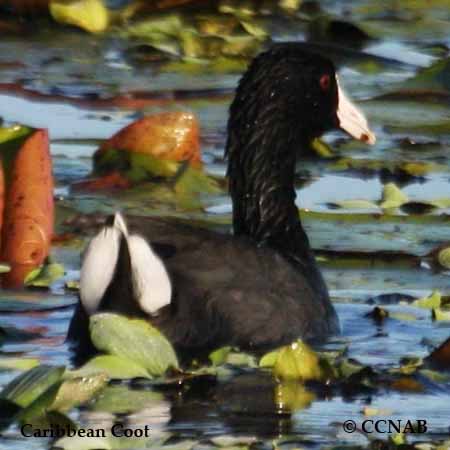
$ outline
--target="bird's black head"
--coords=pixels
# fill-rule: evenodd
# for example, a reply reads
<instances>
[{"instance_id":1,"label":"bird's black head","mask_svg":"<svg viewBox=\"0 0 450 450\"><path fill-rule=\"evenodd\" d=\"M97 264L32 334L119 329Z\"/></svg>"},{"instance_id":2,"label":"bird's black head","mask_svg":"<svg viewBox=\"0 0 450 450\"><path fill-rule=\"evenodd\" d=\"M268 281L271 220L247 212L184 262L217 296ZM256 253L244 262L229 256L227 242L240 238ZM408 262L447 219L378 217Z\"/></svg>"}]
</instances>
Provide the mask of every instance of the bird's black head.
<instances>
[{"instance_id":1,"label":"bird's black head","mask_svg":"<svg viewBox=\"0 0 450 450\"><path fill-rule=\"evenodd\" d=\"M295 204L294 179L296 157L312 138L319 136L328 130L339 127L358 139L371 143L375 140L362 113L350 102L339 86L333 63L326 58L306 50L303 43L284 43L275 45L255 58L240 81L230 108L226 152L231 193L233 200L233 211L235 232L250 235L258 240L262 240L299 221Z\"/></svg>"},{"instance_id":2,"label":"bird's black head","mask_svg":"<svg viewBox=\"0 0 450 450\"><path fill-rule=\"evenodd\" d=\"M276 45L253 60L240 82L230 112L230 125L255 130L264 126L276 127L281 126L291 128L309 138L315 137L340 124L336 114L338 103L338 90L334 66L332 62L318 55L305 51L300 43L286 43Z\"/></svg>"}]
</instances>

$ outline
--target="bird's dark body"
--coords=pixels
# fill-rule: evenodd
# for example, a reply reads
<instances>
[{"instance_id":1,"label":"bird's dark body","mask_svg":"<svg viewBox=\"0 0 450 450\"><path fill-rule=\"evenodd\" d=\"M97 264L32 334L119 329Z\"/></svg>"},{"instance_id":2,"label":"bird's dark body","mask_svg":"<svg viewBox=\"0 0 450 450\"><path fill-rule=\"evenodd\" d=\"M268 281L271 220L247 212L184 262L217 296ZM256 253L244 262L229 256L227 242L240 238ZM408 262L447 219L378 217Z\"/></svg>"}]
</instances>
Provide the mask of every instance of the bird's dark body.
<instances>
[{"instance_id":1,"label":"bird's dark body","mask_svg":"<svg viewBox=\"0 0 450 450\"><path fill-rule=\"evenodd\" d=\"M175 288L171 304L162 309L157 317L150 318L141 311L132 297L129 277L123 276L127 255L121 255L121 260L117 266L117 275L105 296L100 309L148 319L165 334L180 354L199 354L224 345L234 345L244 350L263 351L291 342L300 337L307 339L321 339L338 331L337 317L327 295L324 284L322 295L318 295L316 286L311 286L301 269L278 252L263 245L258 247L247 237L236 237L168 220L131 216L126 218L131 232L136 232L146 237L165 264ZM71 325L69 338L85 346L88 341L88 321L80 303Z\"/></svg>"},{"instance_id":2,"label":"bird's dark body","mask_svg":"<svg viewBox=\"0 0 450 450\"><path fill-rule=\"evenodd\" d=\"M287 43L275 46L255 59L241 80L231 105L225 154L228 160L228 178L233 207L233 235L227 235L166 220L140 217L126 217L130 232L144 235L164 262L173 286L171 304L161 309L155 318L145 315L133 297L130 275L130 263L126 248L122 248L113 279L100 304L99 310L107 310L145 318L160 329L181 353L193 354L224 345L234 345L245 350L265 350L289 343L298 338L310 340L325 338L339 331L338 321L322 276L317 266L295 204L296 193L294 188L296 161L310 140L339 124L337 116L338 90L333 64L323 57L306 52L300 44ZM80 302L68 335L78 341L87 336L87 317Z\"/></svg>"}]
</instances>

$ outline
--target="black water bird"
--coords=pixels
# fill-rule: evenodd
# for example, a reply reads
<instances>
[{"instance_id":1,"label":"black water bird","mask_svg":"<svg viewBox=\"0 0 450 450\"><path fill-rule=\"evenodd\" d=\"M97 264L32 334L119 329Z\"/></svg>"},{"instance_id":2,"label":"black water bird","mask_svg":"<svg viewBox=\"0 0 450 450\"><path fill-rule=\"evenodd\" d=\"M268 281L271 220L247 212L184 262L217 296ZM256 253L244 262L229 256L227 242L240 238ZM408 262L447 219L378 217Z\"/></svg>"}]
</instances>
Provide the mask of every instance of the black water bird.
<instances>
[{"instance_id":1,"label":"black water bird","mask_svg":"<svg viewBox=\"0 0 450 450\"><path fill-rule=\"evenodd\" d=\"M309 340L321 339L339 332L338 319L299 217L294 186L296 160L312 139L333 128L341 128L355 138L370 143L376 141L363 115L348 99L340 88L333 64L327 58L308 52L298 43L277 44L255 58L240 81L229 112L228 135L225 152L228 162L229 187L233 206L233 236L156 218L114 216L88 245L81 271L80 298L68 335L81 349L89 343L88 320L90 315L100 311L110 311L147 319L164 333L180 354L192 355L224 345L233 345L245 350L262 351L289 343L298 338Z\"/></svg>"}]
</instances>

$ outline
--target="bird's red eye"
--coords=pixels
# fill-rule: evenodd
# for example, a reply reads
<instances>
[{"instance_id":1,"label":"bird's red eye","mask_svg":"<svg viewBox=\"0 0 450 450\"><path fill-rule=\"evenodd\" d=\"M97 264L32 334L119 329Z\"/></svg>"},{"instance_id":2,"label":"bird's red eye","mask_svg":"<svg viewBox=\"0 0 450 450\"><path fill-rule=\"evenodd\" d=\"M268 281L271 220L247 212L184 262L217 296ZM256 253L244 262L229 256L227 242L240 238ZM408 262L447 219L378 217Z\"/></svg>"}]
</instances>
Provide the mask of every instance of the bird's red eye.
<instances>
[{"instance_id":1,"label":"bird's red eye","mask_svg":"<svg viewBox=\"0 0 450 450\"><path fill-rule=\"evenodd\" d=\"M322 75L319 82L320 84L320 86L323 91L327 91L329 89L330 85L330 76L327 74L323 75Z\"/></svg>"}]
</instances>

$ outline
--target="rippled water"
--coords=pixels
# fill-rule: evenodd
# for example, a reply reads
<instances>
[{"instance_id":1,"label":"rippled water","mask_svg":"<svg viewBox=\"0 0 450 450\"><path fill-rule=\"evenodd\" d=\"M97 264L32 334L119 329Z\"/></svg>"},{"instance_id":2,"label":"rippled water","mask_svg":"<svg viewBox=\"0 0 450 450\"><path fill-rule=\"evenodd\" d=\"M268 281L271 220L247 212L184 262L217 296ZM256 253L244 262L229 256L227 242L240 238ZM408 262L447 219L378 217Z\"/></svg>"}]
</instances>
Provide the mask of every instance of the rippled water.
<instances>
[{"instance_id":1,"label":"rippled water","mask_svg":"<svg viewBox=\"0 0 450 450\"><path fill-rule=\"evenodd\" d=\"M230 202L226 195L200 198L203 208L198 211L184 210L175 204L162 205L155 211L154 200L138 200L122 195L112 199L93 194L85 195L71 193L70 184L91 173L91 154L100 142L143 113L182 109L196 112L201 122L203 156L207 173L223 177L225 169L222 157L230 89L235 86L238 75L189 75L177 73L163 74L144 66L135 67L122 55L123 44L115 38L98 38L67 30L49 30L27 37L3 37L0 42L0 81L22 87L27 91L14 91L0 83L0 115L6 123L18 122L50 130L59 213L65 208L82 211L122 209L191 217L213 222L229 222ZM308 160L298 164L298 206L313 212L360 214L352 210L330 210L329 203L352 199L379 200L384 183L394 178L412 200L450 198L449 170L450 116L448 102L424 102L420 99L380 100L377 96L400 88L406 80L448 53L449 35L437 27L433 33L424 22L421 33L409 34L404 24L380 20L388 30L364 48L364 58L350 58L330 50L339 65L339 73L345 88L360 104L377 134L377 144L372 149L349 141L340 132L329 133L324 139L339 152L337 158ZM305 215L307 229L314 249L337 251L330 259L320 261L341 321L342 335L328 345L332 348L348 347L348 355L366 364L381 367L394 367L403 356L423 356L450 335L450 324L432 322L430 311L397 304L385 306L392 312L410 313L416 320L389 319L381 327L365 316L373 307L365 302L368 298L385 293L405 293L416 296L427 295L433 288L450 295L448 273L435 273L413 262L416 255L423 255L439 243L450 240L450 228L444 211L435 211L436 222L378 223L368 215L364 223L329 222ZM169 431L182 438L203 439L217 435L255 435L262 439L289 438L279 444L288 447L368 443L361 434L344 434L341 424L345 419L363 420L362 409L367 405L389 411L389 416L398 419L427 419L431 439L448 436L450 409L450 383L428 383L425 393L401 393L382 389L374 395L356 395L353 399L330 393L289 416L274 415L273 386L264 374L243 371L241 375L215 386L195 386L182 393L174 390L163 391L163 398L127 418L130 423L150 423L154 433ZM64 340L75 299L58 284L51 293L33 292L2 292L0 300L0 325L36 332L38 336L22 341L5 343L1 348L3 354L39 358L42 362L67 365L70 357ZM161 91L186 90L193 94L178 100L159 101L139 112L118 108L100 108L81 100L91 91L105 97L129 90ZM384 169L390 162L394 167L404 161L439 164L419 176L397 180ZM45 439L23 439L17 429L10 429L0 440L0 449L46 448L51 444ZM54 247L54 257L65 264L68 279L77 279L79 266L79 248ZM88 408L70 413L81 423L88 425L110 423L115 416ZM394 259L388 264L376 263L379 250L409 253L402 261ZM344 252L368 252L359 264L349 264ZM279 31L273 35L278 40L300 36L294 29L287 36ZM0 386L9 381L16 373L0 372ZM338 2L323 2L330 10L343 14ZM424 131L424 125L446 125L442 131ZM435 20L435 11L420 10L427 20ZM352 161L352 170L339 164L339 157ZM407 138L423 144L409 147L401 144ZM361 20L376 30L377 20ZM217 90L221 95L204 95L206 89ZM376 170L368 169L371 160L380 163ZM444 12L439 21L448 24L449 14ZM20 67L5 63L23 63ZM377 57L390 59L389 64Z\"/></svg>"}]
</instances>

